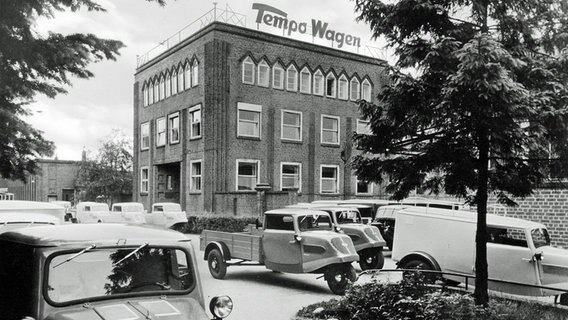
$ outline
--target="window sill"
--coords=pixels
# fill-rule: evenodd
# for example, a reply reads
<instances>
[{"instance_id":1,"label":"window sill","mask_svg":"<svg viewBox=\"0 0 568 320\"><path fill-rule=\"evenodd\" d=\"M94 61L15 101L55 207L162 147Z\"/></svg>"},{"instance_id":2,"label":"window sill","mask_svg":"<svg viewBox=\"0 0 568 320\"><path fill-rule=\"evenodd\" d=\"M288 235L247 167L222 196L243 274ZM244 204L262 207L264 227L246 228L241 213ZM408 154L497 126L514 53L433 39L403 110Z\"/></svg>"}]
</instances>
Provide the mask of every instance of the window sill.
<instances>
[{"instance_id":1,"label":"window sill","mask_svg":"<svg viewBox=\"0 0 568 320\"><path fill-rule=\"evenodd\" d=\"M237 138L239 139L250 140L257 141L261 141L261 138L259 137L248 136L244 136L238 135Z\"/></svg>"},{"instance_id":2,"label":"window sill","mask_svg":"<svg viewBox=\"0 0 568 320\"><path fill-rule=\"evenodd\" d=\"M156 148L165 148L166 145L165 144L163 145L157 145Z\"/></svg>"},{"instance_id":3,"label":"window sill","mask_svg":"<svg viewBox=\"0 0 568 320\"><path fill-rule=\"evenodd\" d=\"M340 144L339 144L323 143L322 141L321 146L323 147L338 148L340 148Z\"/></svg>"},{"instance_id":4,"label":"window sill","mask_svg":"<svg viewBox=\"0 0 568 320\"><path fill-rule=\"evenodd\" d=\"M141 148L140 150L141 152L144 151L149 151L149 148Z\"/></svg>"},{"instance_id":5,"label":"window sill","mask_svg":"<svg viewBox=\"0 0 568 320\"><path fill-rule=\"evenodd\" d=\"M148 196L149 192L140 192L140 195L143 196Z\"/></svg>"},{"instance_id":6,"label":"window sill","mask_svg":"<svg viewBox=\"0 0 568 320\"><path fill-rule=\"evenodd\" d=\"M171 142L168 144L172 145L176 145L180 143L180 141L175 141L177 142Z\"/></svg>"},{"instance_id":7,"label":"window sill","mask_svg":"<svg viewBox=\"0 0 568 320\"><path fill-rule=\"evenodd\" d=\"M201 136L197 136L195 137L190 137L189 139L190 141L199 140L203 137Z\"/></svg>"},{"instance_id":8,"label":"window sill","mask_svg":"<svg viewBox=\"0 0 568 320\"><path fill-rule=\"evenodd\" d=\"M192 195L200 195L203 193L200 191L191 191L187 194Z\"/></svg>"},{"instance_id":9,"label":"window sill","mask_svg":"<svg viewBox=\"0 0 568 320\"><path fill-rule=\"evenodd\" d=\"M289 139L281 138L281 142L284 143L295 144L299 144L299 145L303 144L303 141L301 140L293 140Z\"/></svg>"}]
</instances>

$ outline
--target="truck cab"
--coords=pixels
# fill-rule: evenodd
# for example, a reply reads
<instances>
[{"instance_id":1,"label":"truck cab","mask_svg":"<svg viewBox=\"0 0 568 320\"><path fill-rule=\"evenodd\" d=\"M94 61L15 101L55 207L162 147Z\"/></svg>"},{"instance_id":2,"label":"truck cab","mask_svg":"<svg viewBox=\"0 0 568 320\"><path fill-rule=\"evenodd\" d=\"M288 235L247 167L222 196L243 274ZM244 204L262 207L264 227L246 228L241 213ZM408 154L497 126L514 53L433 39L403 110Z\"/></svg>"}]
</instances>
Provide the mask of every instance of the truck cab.
<instances>
[{"instance_id":1,"label":"truck cab","mask_svg":"<svg viewBox=\"0 0 568 320\"><path fill-rule=\"evenodd\" d=\"M87 225L68 224L56 226L18 229L0 234L0 274L1 278L0 295L2 320L20 320L28 316L37 320L126 319L191 319L202 320L209 319L205 310L204 296L192 244L186 237L176 232L129 225ZM211 303L213 312L226 311L233 307L228 297L214 297Z\"/></svg>"},{"instance_id":2,"label":"truck cab","mask_svg":"<svg viewBox=\"0 0 568 320\"><path fill-rule=\"evenodd\" d=\"M109 207L106 203L92 202L81 202L76 205L76 219L78 223L100 223L107 222L110 217L110 212Z\"/></svg>"},{"instance_id":3,"label":"truck cab","mask_svg":"<svg viewBox=\"0 0 568 320\"><path fill-rule=\"evenodd\" d=\"M124 223L137 224L141 224L145 223L145 212L143 204L135 202L122 202L120 203L114 203L111 208L109 217L107 218L105 222Z\"/></svg>"},{"instance_id":4,"label":"truck cab","mask_svg":"<svg viewBox=\"0 0 568 320\"><path fill-rule=\"evenodd\" d=\"M543 224L525 220L487 214L488 237L487 242L487 255L489 283L489 289L515 294L535 296L558 295L562 292L549 289L568 290L568 250L555 248L550 245L549 233ZM464 211L429 208L408 208L397 213L392 258L400 268L407 269L419 267L421 268L474 276L475 254L475 239L477 215L469 211ZM444 276L448 281L461 282L465 278L458 276ZM520 284L548 287L546 288L526 286Z\"/></svg>"},{"instance_id":5,"label":"truck cab","mask_svg":"<svg viewBox=\"0 0 568 320\"><path fill-rule=\"evenodd\" d=\"M176 230L180 229L183 225L187 224L188 220L185 211L182 211L180 204L176 203L163 202L161 203L154 203L152 206L152 211L146 214L146 223L149 224L159 226L165 228L170 228Z\"/></svg>"}]
</instances>

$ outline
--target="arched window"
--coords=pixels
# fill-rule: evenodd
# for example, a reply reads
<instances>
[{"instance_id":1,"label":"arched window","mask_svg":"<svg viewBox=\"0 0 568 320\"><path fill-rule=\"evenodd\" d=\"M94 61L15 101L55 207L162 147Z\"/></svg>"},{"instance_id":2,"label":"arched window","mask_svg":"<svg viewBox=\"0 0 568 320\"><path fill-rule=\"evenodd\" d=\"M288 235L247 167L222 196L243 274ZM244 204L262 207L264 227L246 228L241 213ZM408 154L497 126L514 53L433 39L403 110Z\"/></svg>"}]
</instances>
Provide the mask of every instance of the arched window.
<instances>
[{"instance_id":1,"label":"arched window","mask_svg":"<svg viewBox=\"0 0 568 320\"><path fill-rule=\"evenodd\" d=\"M250 57L247 57L242 63L242 82L246 84L254 84L254 80L255 76L254 75L255 65L253 61Z\"/></svg>"},{"instance_id":2,"label":"arched window","mask_svg":"<svg viewBox=\"0 0 568 320\"><path fill-rule=\"evenodd\" d=\"M297 77L298 77L297 73L298 73L296 68L294 65L290 65L287 70L287 85L286 87L288 91L297 91Z\"/></svg>"},{"instance_id":3,"label":"arched window","mask_svg":"<svg viewBox=\"0 0 568 320\"><path fill-rule=\"evenodd\" d=\"M324 78L322 72L319 70L317 70L314 75L313 92L316 95L323 96L324 92Z\"/></svg>"},{"instance_id":4,"label":"arched window","mask_svg":"<svg viewBox=\"0 0 568 320\"><path fill-rule=\"evenodd\" d=\"M199 83L199 68L199 64L197 60L198 59L194 59L192 66L192 87L197 86Z\"/></svg>"},{"instance_id":5,"label":"arched window","mask_svg":"<svg viewBox=\"0 0 568 320\"><path fill-rule=\"evenodd\" d=\"M258 77L257 82L259 86L267 87L269 86L270 68L268 64L265 60L263 60L259 63L258 68L258 72L257 70Z\"/></svg>"},{"instance_id":6,"label":"arched window","mask_svg":"<svg viewBox=\"0 0 568 320\"><path fill-rule=\"evenodd\" d=\"M163 100L165 95L165 84L164 77L162 76L160 76L159 85L159 101Z\"/></svg>"},{"instance_id":7,"label":"arched window","mask_svg":"<svg viewBox=\"0 0 568 320\"><path fill-rule=\"evenodd\" d=\"M159 100L159 79L155 78L157 79L154 79L154 88L153 93L154 91L154 103L158 102Z\"/></svg>"},{"instance_id":8,"label":"arched window","mask_svg":"<svg viewBox=\"0 0 568 320\"><path fill-rule=\"evenodd\" d=\"M165 78L165 98L167 98L171 96L171 74L168 72L167 71Z\"/></svg>"},{"instance_id":9,"label":"arched window","mask_svg":"<svg viewBox=\"0 0 568 320\"><path fill-rule=\"evenodd\" d=\"M178 66L177 73L178 81L177 79L178 85L178 90L177 90L180 94L184 89L184 70L182 65L181 64Z\"/></svg>"},{"instance_id":10,"label":"arched window","mask_svg":"<svg viewBox=\"0 0 568 320\"><path fill-rule=\"evenodd\" d=\"M280 63L276 63L273 67L272 71L272 84L273 88L279 89L283 89L284 87L284 70Z\"/></svg>"},{"instance_id":11,"label":"arched window","mask_svg":"<svg viewBox=\"0 0 568 320\"><path fill-rule=\"evenodd\" d=\"M368 79L365 79L362 84L362 92L361 94L363 99L367 101L371 101L372 93L372 87Z\"/></svg>"},{"instance_id":12,"label":"arched window","mask_svg":"<svg viewBox=\"0 0 568 320\"><path fill-rule=\"evenodd\" d=\"M335 98L336 96L336 78L334 74L330 72L326 77L326 84L325 88L326 92L325 92L327 97Z\"/></svg>"},{"instance_id":13,"label":"arched window","mask_svg":"<svg viewBox=\"0 0 568 320\"><path fill-rule=\"evenodd\" d=\"M300 91L304 93L311 93L311 74L310 70L306 67L304 67L301 72L300 75Z\"/></svg>"},{"instance_id":14,"label":"arched window","mask_svg":"<svg viewBox=\"0 0 568 320\"><path fill-rule=\"evenodd\" d=\"M154 93L153 82L149 82L148 85L147 89L148 93L148 105L153 104L154 102Z\"/></svg>"},{"instance_id":15,"label":"arched window","mask_svg":"<svg viewBox=\"0 0 568 320\"><path fill-rule=\"evenodd\" d=\"M191 88L191 66L189 62L185 64L184 79L184 89L188 89Z\"/></svg>"},{"instance_id":16,"label":"arched window","mask_svg":"<svg viewBox=\"0 0 568 320\"><path fill-rule=\"evenodd\" d=\"M339 78L338 85L338 98L341 99L346 100L349 98L348 91L348 81L345 75L343 75Z\"/></svg>"},{"instance_id":17,"label":"arched window","mask_svg":"<svg viewBox=\"0 0 568 320\"><path fill-rule=\"evenodd\" d=\"M350 99L354 101L359 100L360 98L360 84L359 80L355 77L351 80L350 89Z\"/></svg>"},{"instance_id":18,"label":"arched window","mask_svg":"<svg viewBox=\"0 0 568 320\"><path fill-rule=\"evenodd\" d=\"M171 82L172 80L171 87L172 95L174 95L178 93L178 76L177 69L174 67L171 72Z\"/></svg>"},{"instance_id":19,"label":"arched window","mask_svg":"<svg viewBox=\"0 0 568 320\"><path fill-rule=\"evenodd\" d=\"M143 105L145 108L148 104L148 93L147 86L145 83L142 88L142 93Z\"/></svg>"}]
</instances>

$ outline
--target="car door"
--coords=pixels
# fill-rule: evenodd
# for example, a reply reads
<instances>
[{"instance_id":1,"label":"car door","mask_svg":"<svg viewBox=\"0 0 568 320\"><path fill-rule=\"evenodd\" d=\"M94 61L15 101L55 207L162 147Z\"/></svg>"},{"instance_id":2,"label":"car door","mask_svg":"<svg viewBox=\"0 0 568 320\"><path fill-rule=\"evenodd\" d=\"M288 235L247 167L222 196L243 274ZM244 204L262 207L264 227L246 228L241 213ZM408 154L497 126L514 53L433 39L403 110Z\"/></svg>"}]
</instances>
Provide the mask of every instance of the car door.
<instances>
[{"instance_id":1,"label":"car door","mask_svg":"<svg viewBox=\"0 0 568 320\"><path fill-rule=\"evenodd\" d=\"M264 262L267 268L272 270L295 273L302 271L302 254L300 242L296 240L293 222L293 217L289 215L265 215L265 227L262 238L262 244L264 256Z\"/></svg>"}]
</instances>

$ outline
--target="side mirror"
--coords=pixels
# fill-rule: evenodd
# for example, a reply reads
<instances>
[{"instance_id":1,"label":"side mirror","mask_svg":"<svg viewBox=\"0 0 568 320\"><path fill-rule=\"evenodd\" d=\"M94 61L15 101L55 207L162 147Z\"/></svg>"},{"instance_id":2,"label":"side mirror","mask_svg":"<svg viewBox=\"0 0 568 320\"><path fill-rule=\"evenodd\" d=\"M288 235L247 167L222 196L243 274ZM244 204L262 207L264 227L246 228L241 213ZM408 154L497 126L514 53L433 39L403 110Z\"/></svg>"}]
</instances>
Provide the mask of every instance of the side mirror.
<instances>
[{"instance_id":1,"label":"side mirror","mask_svg":"<svg viewBox=\"0 0 568 320\"><path fill-rule=\"evenodd\" d=\"M534 260L539 261L543 260L543 252L537 252L539 253L535 253L534 256Z\"/></svg>"},{"instance_id":2,"label":"side mirror","mask_svg":"<svg viewBox=\"0 0 568 320\"><path fill-rule=\"evenodd\" d=\"M294 237L295 241L299 243L303 240L302 239L301 235L297 234L295 234Z\"/></svg>"}]
</instances>

